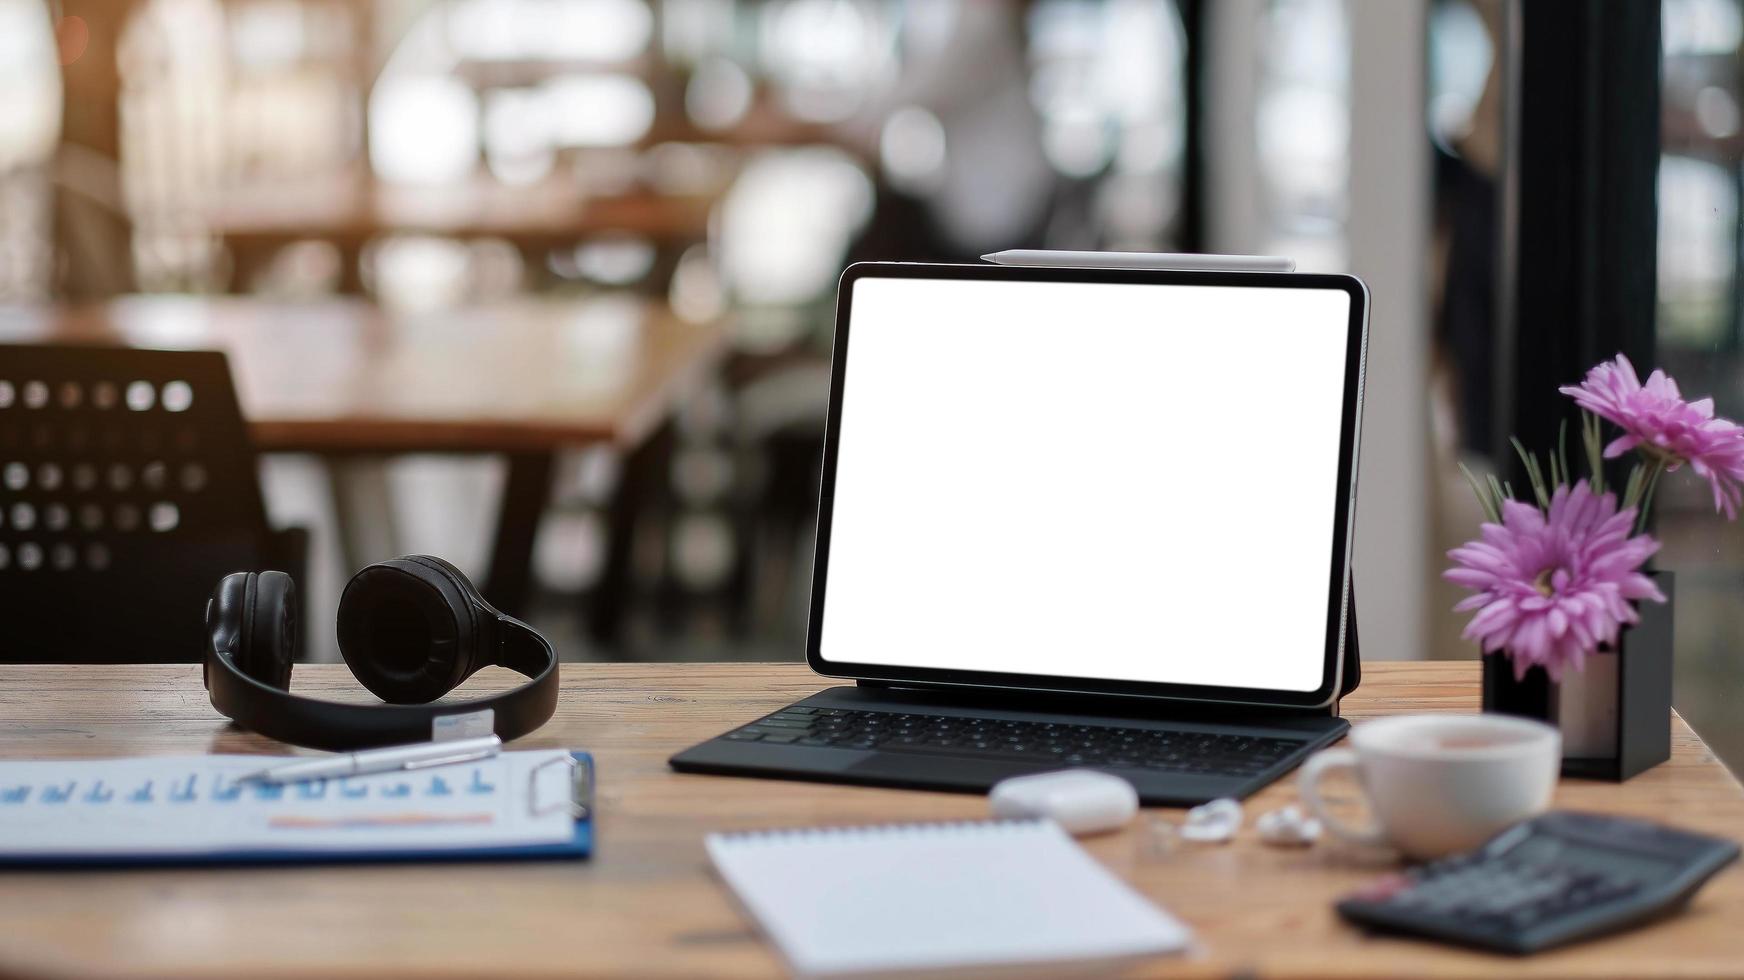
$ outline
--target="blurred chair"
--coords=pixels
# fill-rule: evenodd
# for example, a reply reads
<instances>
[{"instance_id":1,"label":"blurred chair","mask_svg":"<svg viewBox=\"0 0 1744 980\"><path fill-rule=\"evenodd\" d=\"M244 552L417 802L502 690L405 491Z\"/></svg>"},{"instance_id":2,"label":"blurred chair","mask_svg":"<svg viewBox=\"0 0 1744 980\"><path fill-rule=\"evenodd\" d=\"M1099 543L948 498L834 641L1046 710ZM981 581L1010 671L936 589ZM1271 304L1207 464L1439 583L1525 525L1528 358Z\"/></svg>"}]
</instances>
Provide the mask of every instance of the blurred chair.
<instances>
[{"instance_id":1,"label":"blurred chair","mask_svg":"<svg viewBox=\"0 0 1744 980\"><path fill-rule=\"evenodd\" d=\"M204 603L217 580L230 571L277 568L304 582L308 537L303 529L274 530L269 526L252 448L223 353L66 346L0 346L0 624L0 662L194 662L202 657Z\"/></svg>"}]
</instances>

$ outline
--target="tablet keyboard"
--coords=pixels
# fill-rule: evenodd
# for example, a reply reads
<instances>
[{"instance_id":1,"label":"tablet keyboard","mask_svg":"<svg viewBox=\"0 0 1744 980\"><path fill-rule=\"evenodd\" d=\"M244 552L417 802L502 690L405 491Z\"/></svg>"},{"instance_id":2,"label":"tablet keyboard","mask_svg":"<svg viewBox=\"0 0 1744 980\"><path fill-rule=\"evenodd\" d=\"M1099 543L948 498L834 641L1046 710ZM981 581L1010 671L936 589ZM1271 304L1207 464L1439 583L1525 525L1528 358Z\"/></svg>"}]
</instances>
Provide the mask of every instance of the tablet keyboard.
<instances>
[{"instance_id":1,"label":"tablet keyboard","mask_svg":"<svg viewBox=\"0 0 1744 980\"><path fill-rule=\"evenodd\" d=\"M1304 746L1300 740L1197 731L1015 721L975 717L792 706L723 736L729 741L868 750L1054 764L1062 768L1081 766L1129 768L1213 776L1250 777L1262 773Z\"/></svg>"}]
</instances>

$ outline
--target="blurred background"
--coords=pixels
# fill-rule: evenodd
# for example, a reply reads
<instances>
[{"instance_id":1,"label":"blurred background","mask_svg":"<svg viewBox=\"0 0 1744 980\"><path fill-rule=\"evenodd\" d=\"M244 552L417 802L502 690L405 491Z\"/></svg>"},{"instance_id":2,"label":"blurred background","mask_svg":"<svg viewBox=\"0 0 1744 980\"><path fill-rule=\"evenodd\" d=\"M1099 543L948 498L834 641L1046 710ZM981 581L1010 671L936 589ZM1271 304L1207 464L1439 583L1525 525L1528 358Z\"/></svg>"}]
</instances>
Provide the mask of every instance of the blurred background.
<instances>
[{"instance_id":1,"label":"blurred background","mask_svg":"<svg viewBox=\"0 0 1744 980\"><path fill-rule=\"evenodd\" d=\"M1744 416L1744 132L1741 0L1670 0L1599 6L1463 0L0 0L0 338L225 350L256 468L239 492L261 496L260 543L288 528L308 607L308 657L334 659L333 612L342 583L361 563L412 550L447 555L578 659L800 659L836 275L856 259L960 260L1011 247L1272 253L1366 278L1375 300L1356 559L1363 654L1371 659L1470 658L1441 559L1481 518L1455 466L1507 473L1506 436L1589 365L1622 349ZM225 459L207 428L149 428L114 470L8 469L1 568L96 575L120 555L23 540L71 527L197 531L202 489ZM1744 530L1718 520L1698 481L1669 479L1660 492L1661 565L1677 572L1678 706L1736 768L1744 763L1744 722L1729 710L1744 674ZM173 413L171 385L30 389L0 380L0 408L32 400L74 411L114 398ZM83 480L139 502L88 515L50 498ZM151 577L194 576L194 558ZM161 461L160 435L188 457Z\"/></svg>"}]
</instances>

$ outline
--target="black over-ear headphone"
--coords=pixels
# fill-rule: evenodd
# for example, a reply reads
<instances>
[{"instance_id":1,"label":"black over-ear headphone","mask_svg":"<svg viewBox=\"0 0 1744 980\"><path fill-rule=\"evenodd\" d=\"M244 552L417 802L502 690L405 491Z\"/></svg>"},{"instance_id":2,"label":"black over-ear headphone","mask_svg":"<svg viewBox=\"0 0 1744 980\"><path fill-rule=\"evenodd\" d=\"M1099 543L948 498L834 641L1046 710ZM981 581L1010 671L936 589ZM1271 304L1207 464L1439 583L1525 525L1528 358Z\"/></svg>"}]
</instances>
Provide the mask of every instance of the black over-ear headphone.
<instances>
[{"instance_id":1,"label":"black over-ear headphone","mask_svg":"<svg viewBox=\"0 0 1744 980\"><path fill-rule=\"evenodd\" d=\"M428 556L408 556L370 565L353 577L343 591L338 612L338 641L343 658L357 679L389 706L340 703L292 695L288 690L297 637L298 612L293 581L278 571L231 573L218 584L206 608L207 645L203 674L213 707L245 728L285 742L323 749L351 749L431 740L435 718L492 709L495 733L506 741L534 731L554 714L558 688L557 653L535 629L492 608L458 569L443 560ZM529 676L529 682L500 695L439 705L429 704L457 687L479 668L495 663Z\"/></svg>"}]
</instances>

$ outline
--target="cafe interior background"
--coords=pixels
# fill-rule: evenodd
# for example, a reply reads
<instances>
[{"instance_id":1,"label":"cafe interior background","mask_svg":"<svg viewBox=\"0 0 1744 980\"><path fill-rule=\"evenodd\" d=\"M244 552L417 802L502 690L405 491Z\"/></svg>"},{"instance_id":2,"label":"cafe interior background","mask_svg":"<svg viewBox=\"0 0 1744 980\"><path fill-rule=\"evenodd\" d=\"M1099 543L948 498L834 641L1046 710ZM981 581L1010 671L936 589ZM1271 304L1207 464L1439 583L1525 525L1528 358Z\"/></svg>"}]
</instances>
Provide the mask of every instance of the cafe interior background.
<instances>
[{"instance_id":1,"label":"cafe interior background","mask_svg":"<svg viewBox=\"0 0 1744 980\"><path fill-rule=\"evenodd\" d=\"M180 326L227 304L269 311L290 343L317 343L333 311L365 309L398 329L515 330L515 309L563 319L578 374L631 357L635 318L659 315L720 332L725 348L643 447L561 453L533 546L530 618L573 660L799 660L836 279L845 262L866 259L966 261L1013 246L1287 254L1305 271L1356 272L1372 287L1374 314L1355 564L1363 656L1373 659L1471 658L1441 557L1481 519L1456 465L1496 471L1498 407L1512 390L1547 389L1577 377L1506 378L1495 370L1498 335L1568 330L1580 311L1504 325L1507 250L1496 243L1508 204L1510 6L1463 0L0 0L0 329L94 308L143 322L172 347ZM1659 7L1656 311L1650 325L1660 365L1731 418L1744 414L1744 134L1741 0L1663 0ZM310 529L307 656L333 660L332 611L351 568L398 552L436 552L482 575L508 467L498 454L381 456L263 455L259 470L272 523ZM1678 573L1676 705L1736 771L1744 764L1744 719L1733 708L1744 671L1744 529L1714 520L1700 481L1668 481L1659 494L1660 565ZM1153 449L1168 452L1193 436L1158 419ZM1034 466L1050 466L1048 442L1037 440Z\"/></svg>"}]
</instances>

